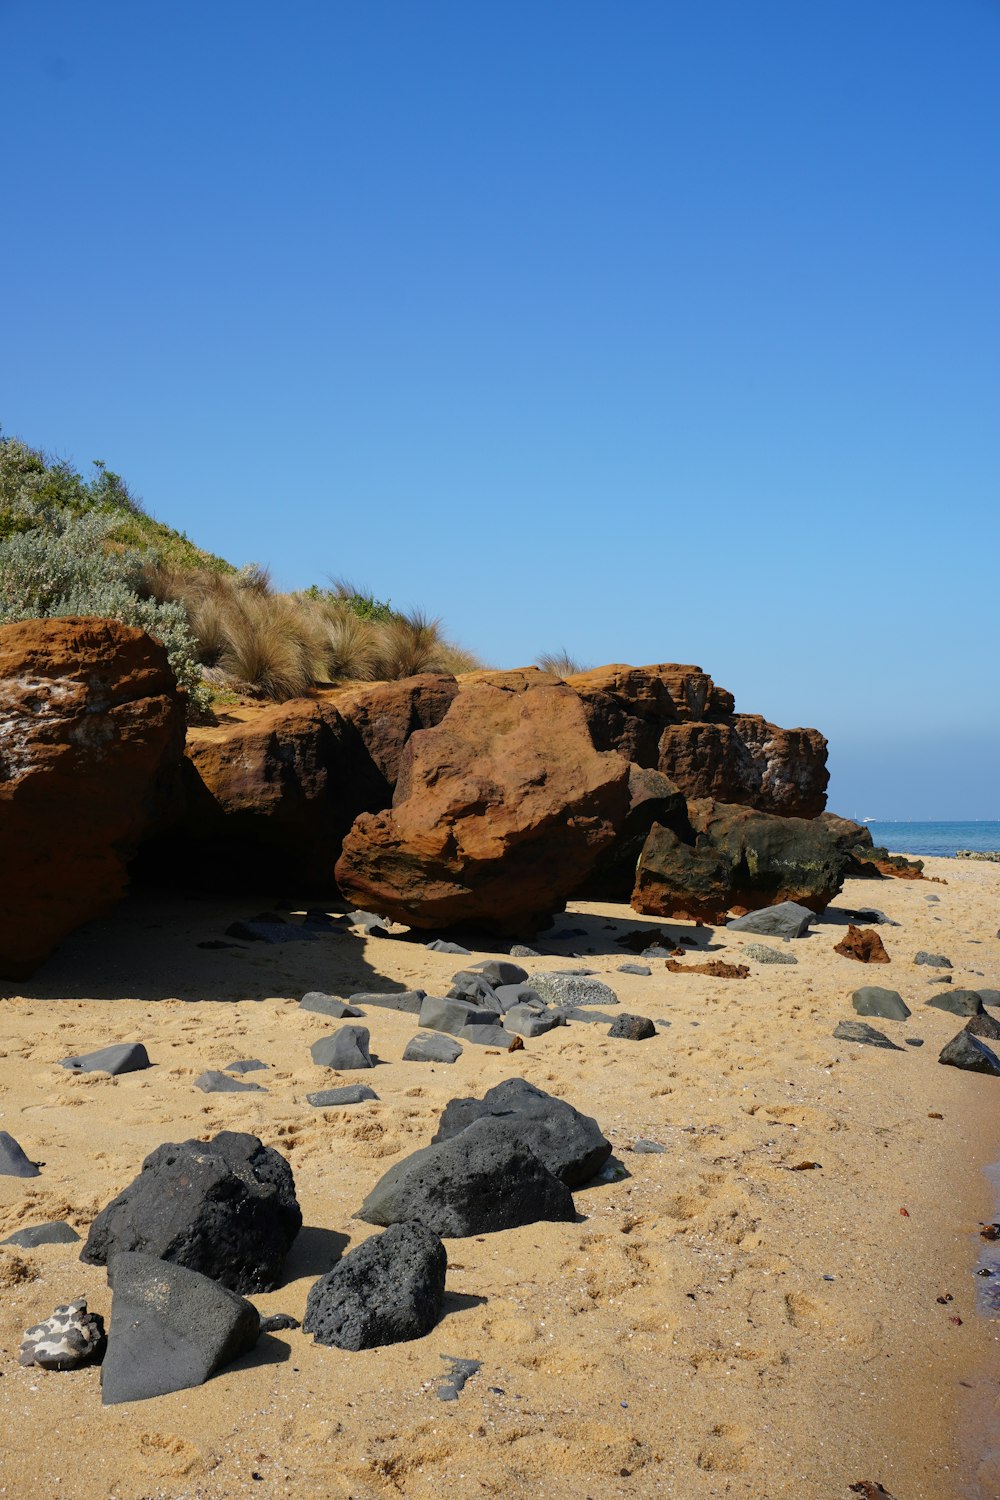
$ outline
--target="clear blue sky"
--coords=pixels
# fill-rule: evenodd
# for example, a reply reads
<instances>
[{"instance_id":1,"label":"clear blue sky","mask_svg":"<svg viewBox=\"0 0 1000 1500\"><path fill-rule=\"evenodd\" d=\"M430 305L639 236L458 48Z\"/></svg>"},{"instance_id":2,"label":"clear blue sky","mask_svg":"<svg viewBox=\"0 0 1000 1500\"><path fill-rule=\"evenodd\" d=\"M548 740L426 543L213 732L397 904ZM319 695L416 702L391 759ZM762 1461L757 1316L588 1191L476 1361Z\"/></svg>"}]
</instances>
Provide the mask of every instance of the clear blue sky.
<instances>
[{"instance_id":1,"label":"clear blue sky","mask_svg":"<svg viewBox=\"0 0 1000 1500\"><path fill-rule=\"evenodd\" d=\"M1000 817L997 594L1000 198L1000 4L995 0L394 0L266 5L255 0L1 0L3 188L0 417L4 430L85 466L98 457L122 473L152 511L232 560L268 562L282 588L343 574L399 605L422 604L490 662L512 666L561 645L588 662L691 660L779 724L816 724L831 738L832 805L873 817Z\"/></svg>"}]
</instances>

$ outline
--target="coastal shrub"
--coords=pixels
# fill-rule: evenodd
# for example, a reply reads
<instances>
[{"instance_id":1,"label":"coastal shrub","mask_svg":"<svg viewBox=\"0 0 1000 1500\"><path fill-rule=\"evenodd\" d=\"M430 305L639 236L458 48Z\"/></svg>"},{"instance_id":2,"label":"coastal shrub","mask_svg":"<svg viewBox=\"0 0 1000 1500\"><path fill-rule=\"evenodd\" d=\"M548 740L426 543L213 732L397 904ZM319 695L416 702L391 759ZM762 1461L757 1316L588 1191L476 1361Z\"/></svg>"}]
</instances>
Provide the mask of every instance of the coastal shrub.
<instances>
[{"instance_id":1,"label":"coastal shrub","mask_svg":"<svg viewBox=\"0 0 1000 1500\"><path fill-rule=\"evenodd\" d=\"M46 530L39 527L12 531L0 539L0 624L21 620L74 615L113 619L146 631L164 645L179 685L187 691L192 709L205 710L209 697L202 683L195 643L184 608L178 603L161 602L146 596L142 584L145 555L130 549L104 549L114 522L100 511L78 514L52 507Z\"/></svg>"}]
</instances>

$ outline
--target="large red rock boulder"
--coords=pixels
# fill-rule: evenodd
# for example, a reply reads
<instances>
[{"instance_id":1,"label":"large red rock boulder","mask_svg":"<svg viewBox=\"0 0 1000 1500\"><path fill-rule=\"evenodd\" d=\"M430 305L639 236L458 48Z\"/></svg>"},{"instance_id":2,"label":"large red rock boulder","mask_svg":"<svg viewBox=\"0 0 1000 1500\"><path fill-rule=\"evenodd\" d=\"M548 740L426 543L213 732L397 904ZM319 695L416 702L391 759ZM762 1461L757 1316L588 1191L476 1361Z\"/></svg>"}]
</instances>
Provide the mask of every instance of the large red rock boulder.
<instances>
[{"instance_id":1,"label":"large red rock boulder","mask_svg":"<svg viewBox=\"0 0 1000 1500\"><path fill-rule=\"evenodd\" d=\"M720 921L733 906L750 910L790 900L821 912L842 886L848 858L833 834L816 821L771 815L742 806L697 799L687 801L690 832L682 833L657 825L649 833L638 866L631 905L642 914Z\"/></svg>"},{"instance_id":2,"label":"large red rock boulder","mask_svg":"<svg viewBox=\"0 0 1000 1500\"><path fill-rule=\"evenodd\" d=\"M723 723L689 722L666 727L659 743L658 768L688 796L744 804L776 815L812 819L824 811L829 774L826 767L827 741L816 729L781 729L757 715L740 714Z\"/></svg>"},{"instance_id":3,"label":"large red rock boulder","mask_svg":"<svg viewBox=\"0 0 1000 1500\"><path fill-rule=\"evenodd\" d=\"M0 975L18 979L30 973L74 927L108 910L127 888L127 862L142 837L163 818L183 749L185 708L163 647L139 630L101 619L64 618L20 622L0 629Z\"/></svg>"},{"instance_id":4,"label":"large red rock boulder","mask_svg":"<svg viewBox=\"0 0 1000 1500\"><path fill-rule=\"evenodd\" d=\"M145 877L186 877L204 888L225 890L270 887L287 883L298 893L334 892L334 868L344 837L359 813L387 808L392 799L403 751L411 732L439 723L459 688L453 677L428 674L351 691L293 700L264 710L248 721L197 730L189 735L185 817L178 828L143 853L142 872Z\"/></svg>"},{"instance_id":5,"label":"large red rock boulder","mask_svg":"<svg viewBox=\"0 0 1000 1500\"><path fill-rule=\"evenodd\" d=\"M629 810L629 767L619 755L594 750L580 698L568 687L555 683L501 687L482 682L464 686L438 727L413 734L407 743L391 811L359 817L347 838L336 870L339 887L348 898L383 915L423 928L471 926L502 932L519 931L560 909L616 835Z\"/></svg>"}]
</instances>

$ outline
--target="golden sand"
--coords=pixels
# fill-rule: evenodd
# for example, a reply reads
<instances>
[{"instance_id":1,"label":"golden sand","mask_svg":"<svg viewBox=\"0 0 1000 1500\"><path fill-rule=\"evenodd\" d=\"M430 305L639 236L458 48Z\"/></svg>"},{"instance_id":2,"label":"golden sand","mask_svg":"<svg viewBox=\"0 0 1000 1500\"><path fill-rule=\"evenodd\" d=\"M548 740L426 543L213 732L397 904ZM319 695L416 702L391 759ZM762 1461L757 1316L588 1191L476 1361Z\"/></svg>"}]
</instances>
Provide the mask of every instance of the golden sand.
<instances>
[{"instance_id":1,"label":"golden sand","mask_svg":"<svg viewBox=\"0 0 1000 1500\"><path fill-rule=\"evenodd\" d=\"M956 987L1000 986L1000 868L940 859L926 866L948 882L850 882L834 907L880 906L902 926L880 928L892 965L870 968L833 953L846 928L827 923L787 947L797 966L752 965L746 981L668 973L661 958L649 979L615 972L635 956L614 944L622 930L661 925L620 907L579 904L557 926L586 932L560 944L610 981L626 1009L669 1024L644 1043L609 1040L602 1025L573 1024L503 1054L470 1045L454 1066L401 1063L416 1018L371 1007L365 1018L380 1065L366 1074L334 1075L313 1065L308 1046L339 1024L296 1008L306 989L348 993L392 981L442 994L464 960L402 941L341 936L271 947L199 949L263 904L130 898L113 916L77 934L19 995L4 990L0 1059L0 1122L44 1168L37 1180L0 1179L0 1238L25 1225L66 1217L84 1236L94 1213L134 1177L144 1156L161 1142L247 1129L291 1161L305 1220L281 1290L254 1299L261 1311L303 1315L308 1289L338 1253L375 1231L351 1216L389 1165L429 1141L444 1103L518 1074L598 1118L628 1176L577 1192L579 1220L451 1242L444 1317L421 1341L358 1354L314 1346L299 1330L263 1338L255 1353L197 1389L129 1406L101 1408L98 1370L56 1374L17 1366L22 1330L79 1294L107 1318L111 1307L104 1269L81 1264L76 1245L0 1252L0 1495L72 1500L234 1500L278 1496L301 1500L673 1496L680 1500L850 1500L852 1483L878 1480L899 1500L988 1500L1000 1493L1000 1468L984 1460L984 1429L997 1418L996 1324L976 1312L978 1221L995 1216L982 1166L1000 1153L1000 1081L938 1066L937 1053L963 1023L924 1004L941 977L911 961L919 948L949 955ZM896 1039L922 1037L926 1045L891 1053L833 1040L832 1030L863 982L898 988L914 1012L909 1023L873 1022ZM143 1040L155 1067L116 1079L61 1071L59 1058L123 1040ZM246 1056L270 1063L262 1094L204 1095L192 1086L199 1073ZM306 1092L360 1079L376 1088L379 1101L328 1111L309 1107ZM455 1403L437 1399L445 1354L483 1362ZM715 930L710 956L740 962L745 935ZM661 1156L631 1152L636 1136L664 1144ZM566 957L524 961L551 970Z\"/></svg>"}]
</instances>

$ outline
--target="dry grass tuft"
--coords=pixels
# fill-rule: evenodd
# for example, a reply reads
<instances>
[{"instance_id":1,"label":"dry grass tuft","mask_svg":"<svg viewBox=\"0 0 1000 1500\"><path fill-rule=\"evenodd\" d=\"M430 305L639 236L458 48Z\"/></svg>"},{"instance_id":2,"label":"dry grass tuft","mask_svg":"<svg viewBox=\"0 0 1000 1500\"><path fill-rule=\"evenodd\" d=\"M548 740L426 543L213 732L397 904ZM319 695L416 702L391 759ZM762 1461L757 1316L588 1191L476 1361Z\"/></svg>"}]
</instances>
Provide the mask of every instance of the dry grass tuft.
<instances>
[{"instance_id":1,"label":"dry grass tuft","mask_svg":"<svg viewBox=\"0 0 1000 1500\"><path fill-rule=\"evenodd\" d=\"M562 678L575 675L587 671L587 667L574 658L564 648L557 652L541 654L535 658L535 664L543 671L551 673Z\"/></svg>"}]
</instances>

